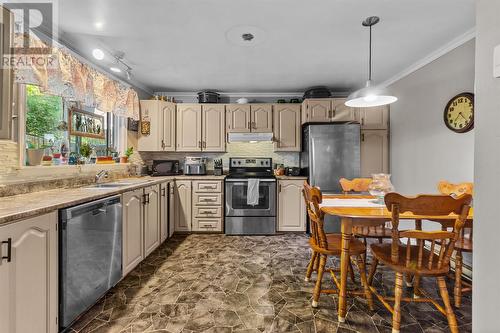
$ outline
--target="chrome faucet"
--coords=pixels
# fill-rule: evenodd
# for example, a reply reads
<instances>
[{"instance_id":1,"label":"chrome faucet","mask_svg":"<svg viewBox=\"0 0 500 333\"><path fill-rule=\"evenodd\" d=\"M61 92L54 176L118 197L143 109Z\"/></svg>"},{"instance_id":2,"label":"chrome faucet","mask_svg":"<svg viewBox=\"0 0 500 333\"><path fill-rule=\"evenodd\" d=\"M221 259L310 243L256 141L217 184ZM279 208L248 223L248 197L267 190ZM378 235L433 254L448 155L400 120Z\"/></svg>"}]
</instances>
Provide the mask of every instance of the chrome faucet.
<instances>
[{"instance_id":1,"label":"chrome faucet","mask_svg":"<svg viewBox=\"0 0 500 333\"><path fill-rule=\"evenodd\" d=\"M95 183L100 183L100 181L104 178L108 178L109 174L110 173L106 170L102 170L98 172L95 177Z\"/></svg>"}]
</instances>

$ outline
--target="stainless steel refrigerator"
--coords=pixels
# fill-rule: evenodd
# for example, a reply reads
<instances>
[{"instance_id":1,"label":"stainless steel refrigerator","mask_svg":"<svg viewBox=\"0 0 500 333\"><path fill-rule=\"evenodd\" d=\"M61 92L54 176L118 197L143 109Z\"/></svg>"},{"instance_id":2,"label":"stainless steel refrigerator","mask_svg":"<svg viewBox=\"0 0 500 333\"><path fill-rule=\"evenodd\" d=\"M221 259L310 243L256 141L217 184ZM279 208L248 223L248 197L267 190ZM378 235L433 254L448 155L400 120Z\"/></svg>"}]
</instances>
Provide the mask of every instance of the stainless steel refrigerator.
<instances>
[{"instance_id":1,"label":"stainless steel refrigerator","mask_svg":"<svg viewBox=\"0 0 500 333\"><path fill-rule=\"evenodd\" d=\"M360 177L360 125L357 123L335 123L331 124L314 124L303 126L303 146L301 154L301 168L303 173L308 176L308 182L313 186L319 187L324 194L333 194L342 192L339 182L339 178L353 178ZM336 232L340 231L340 225L337 218L328 217L325 221L325 228L327 232Z\"/></svg>"}]
</instances>

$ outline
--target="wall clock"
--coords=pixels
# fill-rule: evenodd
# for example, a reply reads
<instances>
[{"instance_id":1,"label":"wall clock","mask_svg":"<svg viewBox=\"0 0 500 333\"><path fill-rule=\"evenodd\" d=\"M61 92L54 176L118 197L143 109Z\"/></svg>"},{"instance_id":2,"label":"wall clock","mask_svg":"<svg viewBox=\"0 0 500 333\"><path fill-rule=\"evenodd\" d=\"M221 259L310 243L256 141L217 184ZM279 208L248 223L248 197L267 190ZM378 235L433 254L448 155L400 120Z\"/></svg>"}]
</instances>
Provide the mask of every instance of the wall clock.
<instances>
[{"instance_id":1,"label":"wall clock","mask_svg":"<svg viewBox=\"0 0 500 333\"><path fill-rule=\"evenodd\" d=\"M444 111L444 121L447 127L451 130L457 133L464 133L470 131L474 126L474 94L470 93L461 93L452 98L447 104Z\"/></svg>"}]
</instances>

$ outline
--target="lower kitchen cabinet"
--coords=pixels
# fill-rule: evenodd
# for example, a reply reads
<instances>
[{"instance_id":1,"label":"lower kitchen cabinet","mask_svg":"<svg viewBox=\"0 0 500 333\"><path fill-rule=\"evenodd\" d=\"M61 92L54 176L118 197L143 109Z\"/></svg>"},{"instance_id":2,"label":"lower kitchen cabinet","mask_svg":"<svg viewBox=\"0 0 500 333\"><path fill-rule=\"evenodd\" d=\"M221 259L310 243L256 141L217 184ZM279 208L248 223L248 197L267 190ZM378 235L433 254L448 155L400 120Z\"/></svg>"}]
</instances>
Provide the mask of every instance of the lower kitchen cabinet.
<instances>
[{"instance_id":1,"label":"lower kitchen cabinet","mask_svg":"<svg viewBox=\"0 0 500 333\"><path fill-rule=\"evenodd\" d=\"M289 231L306 232L306 212L305 203L302 195L302 191L304 180L278 180L278 225L277 227L278 231Z\"/></svg>"},{"instance_id":2,"label":"lower kitchen cabinet","mask_svg":"<svg viewBox=\"0 0 500 333\"><path fill-rule=\"evenodd\" d=\"M192 192L191 181L175 181L174 195L175 199L174 221L175 225L175 231L183 233L191 231L192 227Z\"/></svg>"},{"instance_id":3,"label":"lower kitchen cabinet","mask_svg":"<svg viewBox=\"0 0 500 333\"><path fill-rule=\"evenodd\" d=\"M370 177L374 174L379 173L389 173L389 147L388 130L362 130L361 133L361 177Z\"/></svg>"},{"instance_id":4,"label":"lower kitchen cabinet","mask_svg":"<svg viewBox=\"0 0 500 333\"><path fill-rule=\"evenodd\" d=\"M223 204L223 196L222 191L223 185L221 181L211 180L201 180L197 181L193 181L193 196L192 209L193 217L192 230L196 232L222 232Z\"/></svg>"},{"instance_id":5,"label":"lower kitchen cabinet","mask_svg":"<svg viewBox=\"0 0 500 333\"><path fill-rule=\"evenodd\" d=\"M164 183L160 184L160 203L159 201L160 209L160 243L163 243L169 236L169 227L168 227L170 208L170 203L168 195L169 195L169 181Z\"/></svg>"},{"instance_id":6,"label":"lower kitchen cabinet","mask_svg":"<svg viewBox=\"0 0 500 333\"><path fill-rule=\"evenodd\" d=\"M146 257L157 248L160 244L160 189L159 185L152 185L144 188L145 203L144 208L144 244L145 248L144 252Z\"/></svg>"},{"instance_id":7,"label":"lower kitchen cabinet","mask_svg":"<svg viewBox=\"0 0 500 333\"><path fill-rule=\"evenodd\" d=\"M131 271L144 259L143 222L143 192L144 194L143 188L124 193L122 198L123 214L123 249L122 254L123 276L127 275Z\"/></svg>"},{"instance_id":8,"label":"lower kitchen cabinet","mask_svg":"<svg viewBox=\"0 0 500 333\"><path fill-rule=\"evenodd\" d=\"M57 321L58 307L58 287L57 248L58 244L57 225L57 211L48 214L31 218L0 227L0 249L1 257L7 257L11 259L0 259L0 332L17 333L56 333L58 329Z\"/></svg>"}]
</instances>

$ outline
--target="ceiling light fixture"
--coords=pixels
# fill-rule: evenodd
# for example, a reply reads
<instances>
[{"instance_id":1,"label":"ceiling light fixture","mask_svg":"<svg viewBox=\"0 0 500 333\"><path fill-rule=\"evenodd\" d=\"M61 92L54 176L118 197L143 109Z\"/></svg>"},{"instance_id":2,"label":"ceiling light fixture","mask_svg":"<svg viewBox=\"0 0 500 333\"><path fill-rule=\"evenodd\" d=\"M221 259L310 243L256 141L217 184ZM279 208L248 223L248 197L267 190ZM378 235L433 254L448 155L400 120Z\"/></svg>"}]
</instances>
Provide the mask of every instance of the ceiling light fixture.
<instances>
[{"instance_id":1,"label":"ceiling light fixture","mask_svg":"<svg viewBox=\"0 0 500 333\"><path fill-rule=\"evenodd\" d=\"M104 58L104 53L101 49L97 48L92 51L92 53L93 57L98 60L103 60Z\"/></svg>"},{"instance_id":2,"label":"ceiling light fixture","mask_svg":"<svg viewBox=\"0 0 500 333\"><path fill-rule=\"evenodd\" d=\"M388 94L384 87L376 86L372 86L372 26L376 24L380 21L380 18L376 16L372 16L365 19L361 24L365 27L369 27L369 75L365 87L356 91L349 95L345 103L346 106L353 107L372 107L390 104L397 101L397 97Z\"/></svg>"},{"instance_id":3,"label":"ceiling light fixture","mask_svg":"<svg viewBox=\"0 0 500 333\"><path fill-rule=\"evenodd\" d=\"M109 68L111 69L110 70L116 73L120 73L123 71L119 68L114 66Z\"/></svg>"},{"instance_id":4,"label":"ceiling light fixture","mask_svg":"<svg viewBox=\"0 0 500 333\"><path fill-rule=\"evenodd\" d=\"M249 42L253 40L254 39L254 35L250 33L245 33L241 36L243 40L244 41L245 41Z\"/></svg>"},{"instance_id":5,"label":"ceiling light fixture","mask_svg":"<svg viewBox=\"0 0 500 333\"><path fill-rule=\"evenodd\" d=\"M124 53L122 52L118 52L113 55L114 59L115 57L116 65L109 68L112 71L116 73L120 73L124 71L125 71L127 79L129 80L131 79L132 69L129 65L125 63L123 59L124 57Z\"/></svg>"}]
</instances>

